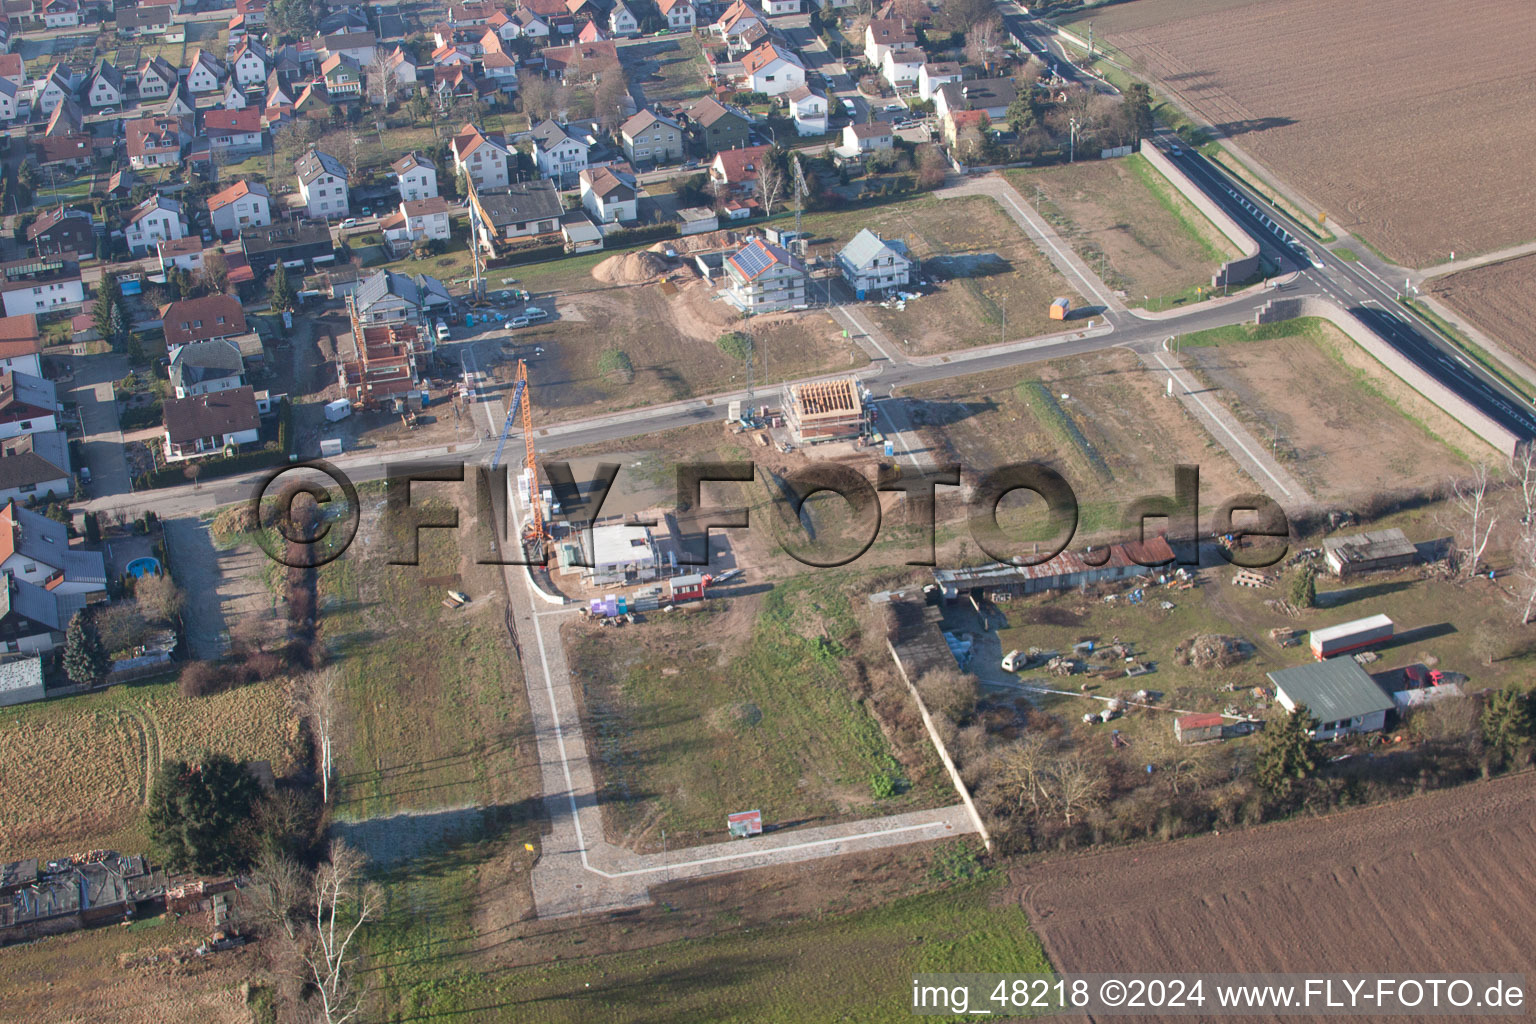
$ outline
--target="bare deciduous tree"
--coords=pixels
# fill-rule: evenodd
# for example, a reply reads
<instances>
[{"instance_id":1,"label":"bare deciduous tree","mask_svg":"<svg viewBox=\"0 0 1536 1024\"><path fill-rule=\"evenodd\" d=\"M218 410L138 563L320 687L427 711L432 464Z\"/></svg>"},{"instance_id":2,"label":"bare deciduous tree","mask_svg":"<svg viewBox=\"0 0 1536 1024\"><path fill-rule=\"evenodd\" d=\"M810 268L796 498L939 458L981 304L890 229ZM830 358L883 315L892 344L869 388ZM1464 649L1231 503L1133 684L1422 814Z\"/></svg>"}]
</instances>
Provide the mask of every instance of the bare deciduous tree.
<instances>
[{"instance_id":1,"label":"bare deciduous tree","mask_svg":"<svg viewBox=\"0 0 1536 1024\"><path fill-rule=\"evenodd\" d=\"M1009 747L1002 755L999 762L999 782L1004 790L1011 794L1017 810L1022 810L1026 799L1033 810L1038 811L1041 799L1047 797L1043 782L1051 757L1051 745L1046 736L1038 732L1029 732L1017 743Z\"/></svg>"},{"instance_id":2,"label":"bare deciduous tree","mask_svg":"<svg viewBox=\"0 0 1536 1024\"><path fill-rule=\"evenodd\" d=\"M315 872L308 909L313 910L313 918L299 938L300 955L307 980L318 992L325 1024L343 1024L357 1017L362 1008L366 987L353 970L356 960L352 945L361 927L376 914L381 900L381 891L375 886L362 882L365 856L339 839L330 845L329 860Z\"/></svg>"},{"instance_id":3,"label":"bare deciduous tree","mask_svg":"<svg viewBox=\"0 0 1536 1024\"><path fill-rule=\"evenodd\" d=\"M555 108L556 86L551 80L541 75L528 74L519 81L519 92L523 111L533 124L549 117Z\"/></svg>"},{"instance_id":4,"label":"bare deciduous tree","mask_svg":"<svg viewBox=\"0 0 1536 1024\"><path fill-rule=\"evenodd\" d=\"M298 938L300 921L296 915L305 902L305 896L311 882L309 874L304 867L286 855L264 850L259 856L248 892L261 917L279 928L290 941Z\"/></svg>"},{"instance_id":5,"label":"bare deciduous tree","mask_svg":"<svg viewBox=\"0 0 1536 1024\"><path fill-rule=\"evenodd\" d=\"M339 683L336 668L330 667L310 674L296 689L296 701L302 714L311 720L318 748L322 786L322 801L329 803L329 781L333 772L333 737L339 702Z\"/></svg>"},{"instance_id":6,"label":"bare deciduous tree","mask_svg":"<svg viewBox=\"0 0 1536 1024\"><path fill-rule=\"evenodd\" d=\"M384 48L378 47L373 61L369 64L367 77L371 94L375 97L374 103L387 111L394 92L396 72L390 61L390 55Z\"/></svg>"},{"instance_id":7,"label":"bare deciduous tree","mask_svg":"<svg viewBox=\"0 0 1536 1024\"><path fill-rule=\"evenodd\" d=\"M1453 478L1450 483L1454 506L1462 513L1462 528L1458 530L1458 542L1465 553L1464 572L1467 577L1475 575L1498 520L1497 514L1493 511L1488 490L1490 481L1488 465L1479 462L1471 479L1464 481Z\"/></svg>"},{"instance_id":8,"label":"bare deciduous tree","mask_svg":"<svg viewBox=\"0 0 1536 1024\"><path fill-rule=\"evenodd\" d=\"M1081 753L1073 753L1056 761L1051 770L1053 782L1052 793L1067 825L1072 826L1074 816L1078 817L1099 803L1103 796L1106 779L1101 765L1086 759Z\"/></svg>"},{"instance_id":9,"label":"bare deciduous tree","mask_svg":"<svg viewBox=\"0 0 1536 1024\"><path fill-rule=\"evenodd\" d=\"M785 176L774 154L770 153L765 156L759 168L757 181L758 197L764 208L765 215L771 216L774 207L782 196L785 185Z\"/></svg>"},{"instance_id":10,"label":"bare deciduous tree","mask_svg":"<svg viewBox=\"0 0 1536 1024\"><path fill-rule=\"evenodd\" d=\"M997 16L991 16L969 27L966 32L965 57L970 63L978 65L989 71L998 57L1002 32L1002 22Z\"/></svg>"},{"instance_id":11,"label":"bare deciduous tree","mask_svg":"<svg viewBox=\"0 0 1536 1024\"><path fill-rule=\"evenodd\" d=\"M134 595L141 611L153 621L168 623L175 621L183 606L183 595L169 574L164 573L160 575L148 575L137 580L134 587Z\"/></svg>"}]
</instances>

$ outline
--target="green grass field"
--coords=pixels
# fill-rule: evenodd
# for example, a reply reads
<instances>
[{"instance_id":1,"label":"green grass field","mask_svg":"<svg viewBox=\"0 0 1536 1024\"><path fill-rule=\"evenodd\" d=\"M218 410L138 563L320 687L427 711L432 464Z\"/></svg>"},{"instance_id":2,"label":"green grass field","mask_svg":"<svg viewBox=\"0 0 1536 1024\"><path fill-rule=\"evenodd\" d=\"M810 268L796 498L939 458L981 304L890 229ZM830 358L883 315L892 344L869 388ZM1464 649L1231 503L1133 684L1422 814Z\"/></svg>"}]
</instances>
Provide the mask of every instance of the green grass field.
<instances>
[{"instance_id":1,"label":"green grass field","mask_svg":"<svg viewBox=\"0 0 1536 1024\"><path fill-rule=\"evenodd\" d=\"M353 820L405 810L418 811L466 805L511 805L529 797L530 738L520 669L509 643L497 598L498 576L490 567L467 565L469 534L427 529L420 533L420 566L389 565L383 537L357 543L341 558L320 569L321 629L343 676L347 741L338 752L338 817ZM447 587L464 590L474 599L469 607L450 611L439 603Z\"/></svg>"},{"instance_id":2,"label":"green grass field","mask_svg":"<svg viewBox=\"0 0 1536 1024\"><path fill-rule=\"evenodd\" d=\"M634 848L661 848L660 829L677 845L718 840L725 814L738 807L758 807L773 822L817 823L900 812L950 799L935 759L929 758L916 778L908 778L868 707L856 698L849 684L854 670L846 645L857 639L845 574L821 573L778 586L765 596L748 635L736 639L742 626L713 621L725 607L676 621L652 621L637 631L616 632L575 623L567 632L573 675L582 687L591 745L600 769L603 798L612 841ZM873 779L895 779L898 795L875 798ZM711 634L717 641L700 645L700 638Z\"/></svg>"},{"instance_id":3,"label":"green grass field","mask_svg":"<svg viewBox=\"0 0 1536 1024\"><path fill-rule=\"evenodd\" d=\"M1001 884L995 877L957 885L857 912L728 932L620 953L586 954L580 933L566 933L560 958L532 966L494 967L462 955L465 937L458 920L425 912L439 904L465 912L474 892L472 874L459 869L397 890L390 915L368 933L373 965L381 969L385 1021L467 1024L512 1020L537 1024L599 1021L619 1023L699 1021L786 1024L813 1021L902 1022L910 1019L911 978L917 972L1048 972L1047 957L1017 903L999 901Z\"/></svg>"}]
</instances>

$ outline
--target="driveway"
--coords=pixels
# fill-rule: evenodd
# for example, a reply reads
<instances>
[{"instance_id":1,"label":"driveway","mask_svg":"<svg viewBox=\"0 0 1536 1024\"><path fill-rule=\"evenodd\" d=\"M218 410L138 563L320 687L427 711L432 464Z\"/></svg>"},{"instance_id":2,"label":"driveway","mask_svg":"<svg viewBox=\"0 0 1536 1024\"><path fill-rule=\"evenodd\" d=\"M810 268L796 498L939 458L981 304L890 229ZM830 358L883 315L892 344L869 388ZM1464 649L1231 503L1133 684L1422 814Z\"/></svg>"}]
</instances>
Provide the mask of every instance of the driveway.
<instances>
[{"instance_id":1,"label":"driveway","mask_svg":"<svg viewBox=\"0 0 1536 1024\"><path fill-rule=\"evenodd\" d=\"M126 356L114 353L94 356L75 357L72 362L75 381L71 395L77 403L84 434L82 445L85 464L90 470L91 482L86 489L92 497L127 493L131 491L131 479L123 448L123 439L115 403L114 382L128 374L129 362Z\"/></svg>"}]
</instances>

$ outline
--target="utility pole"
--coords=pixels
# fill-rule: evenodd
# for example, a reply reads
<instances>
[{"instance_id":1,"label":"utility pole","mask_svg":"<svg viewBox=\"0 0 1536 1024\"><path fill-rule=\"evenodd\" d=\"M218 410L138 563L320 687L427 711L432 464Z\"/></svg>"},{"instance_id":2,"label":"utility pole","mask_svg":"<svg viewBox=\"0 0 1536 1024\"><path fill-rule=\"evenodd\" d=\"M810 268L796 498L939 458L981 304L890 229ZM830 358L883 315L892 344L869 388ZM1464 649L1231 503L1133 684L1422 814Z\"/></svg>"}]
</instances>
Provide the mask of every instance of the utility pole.
<instances>
[{"instance_id":1,"label":"utility pole","mask_svg":"<svg viewBox=\"0 0 1536 1024\"><path fill-rule=\"evenodd\" d=\"M1094 56L1094 46L1093 23L1091 19L1088 23L1088 63L1092 63Z\"/></svg>"},{"instance_id":2,"label":"utility pole","mask_svg":"<svg viewBox=\"0 0 1536 1024\"><path fill-rule=\"evenodd\" d=\"M1077 135L1079 123L1076 117L1072 117L1069 121L1069 163L1075 162L1075 142Z\"/></svg>"}]
</instances>

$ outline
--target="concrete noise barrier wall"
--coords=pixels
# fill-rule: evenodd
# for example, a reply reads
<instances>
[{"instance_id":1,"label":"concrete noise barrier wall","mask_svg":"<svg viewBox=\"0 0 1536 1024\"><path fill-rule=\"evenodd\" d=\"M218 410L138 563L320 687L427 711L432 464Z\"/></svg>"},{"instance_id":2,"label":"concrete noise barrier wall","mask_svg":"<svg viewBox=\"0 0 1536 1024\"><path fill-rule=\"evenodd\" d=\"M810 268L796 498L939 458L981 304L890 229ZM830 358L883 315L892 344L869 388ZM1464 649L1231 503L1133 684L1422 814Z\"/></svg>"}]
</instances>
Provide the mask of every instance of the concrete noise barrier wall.
<instances>
[{"instance_id":1,"label":"concrete noise barrier wall","mask_svg":"<svg viewBox=\"0 0 1536 1024\"><path fill-rule=\"evenodd\" d=\"M1142 139L1139 152L1244 255L1226 262L1211 279L1213 288L1244 282L1260 272L1260 251L1258 243L1206 194L1149 139Z\"/></svg>"},{"instance_id":2,"label":"concrete noise barrier wall","mask_svg":"<svg viewBox=\"0 0 1536 1024\"><path fill-rule=\"evenodd\" d=\"M1260 324L1305 317L1317 317L1332 323L1412 388L1490 445L1503 456L1511 458L1521 439L1432 377L1385 341L1356 316L1327 300L1313 296L1272 300L1259 310L1255 321Z\"/></svg>"}]
</instances>

